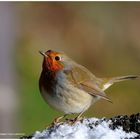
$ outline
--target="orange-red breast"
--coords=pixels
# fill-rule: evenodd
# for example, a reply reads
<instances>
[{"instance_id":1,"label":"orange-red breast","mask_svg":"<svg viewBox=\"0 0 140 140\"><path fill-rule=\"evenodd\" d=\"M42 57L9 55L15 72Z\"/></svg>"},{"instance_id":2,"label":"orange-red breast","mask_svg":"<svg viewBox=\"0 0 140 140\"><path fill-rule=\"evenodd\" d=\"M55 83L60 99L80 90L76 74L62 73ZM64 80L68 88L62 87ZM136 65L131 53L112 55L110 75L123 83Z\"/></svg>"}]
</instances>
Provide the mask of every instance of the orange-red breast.
<instances>
[{"instance_id":1,"label":"orange-red breast","mask_svg":"<svg viewBox=\"0 0 140 140\"><path fill-rule=\"evenodd\" d=\"M104 99L108 101L110 101L110 100L106 95L104 91L108 88L113 84L120 81L127 80L135 79L138 77L133 75L117 77L109 78L98 78L94 75L87 69L83 66L77 63L67 56L66 54L57 52L50 50L49 50L45 52L40 52L44 57L43 63L42 66L42 72L40 77L39 84L40 91L42 96L48 104L56 109L65 113L66 114L78 113L82 113L86 111L90 106L98 100L100 99Z\"/></svg>"}]
</instances>

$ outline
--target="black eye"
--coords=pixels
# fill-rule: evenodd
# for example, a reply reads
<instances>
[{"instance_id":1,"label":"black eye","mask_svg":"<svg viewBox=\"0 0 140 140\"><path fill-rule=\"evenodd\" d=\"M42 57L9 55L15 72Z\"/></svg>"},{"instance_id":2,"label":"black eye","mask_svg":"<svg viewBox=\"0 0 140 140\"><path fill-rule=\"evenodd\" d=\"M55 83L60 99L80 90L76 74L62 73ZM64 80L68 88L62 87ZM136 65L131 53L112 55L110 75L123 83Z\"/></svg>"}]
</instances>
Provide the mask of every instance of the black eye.
<instances>
[{"instance_id":1,"label":"black eye","mask_svg":"<svg viewBox=\"0 0 140 140\"><path fill-rule=\"evenodd\" d=\"M58 57L57 55L55 58L56 61L59 61L60 59L59 55Z\"/></svg>"}]
</instances>

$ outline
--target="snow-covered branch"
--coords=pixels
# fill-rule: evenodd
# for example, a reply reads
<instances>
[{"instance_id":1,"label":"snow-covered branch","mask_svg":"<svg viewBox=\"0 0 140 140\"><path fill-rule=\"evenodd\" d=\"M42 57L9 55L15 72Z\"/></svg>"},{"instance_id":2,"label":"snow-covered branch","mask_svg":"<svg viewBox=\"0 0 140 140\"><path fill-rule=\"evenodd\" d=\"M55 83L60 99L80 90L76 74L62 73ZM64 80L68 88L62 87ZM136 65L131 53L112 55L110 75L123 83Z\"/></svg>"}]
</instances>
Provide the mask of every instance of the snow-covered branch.
<instances>
[{"instance_id":1,"label":"snow-covered branch","mask_svg":"<svg viewBox=\"0 0 140 140\"><path fill-rule=\"evenodd\" d=\"M62 138L69 139L78 139L76 138L83 139L98 139L107 138L105 139L111 138L115 139L134 138L139 138L140 140L140 113L136 113L138 114L134 114L128 117L127 115L123 116L122 115L114 117L109 119L105 118L100 119L94 118L83 119L83 120L77 122L76 124L72 125L71 125L66 121L60 124L55 125L48 128L42 131L36 131L33 135L27 136L22 137L24 138L31 138L35 139L39 138L58 139L64 139Z\"/></svg>"}]
</instances>

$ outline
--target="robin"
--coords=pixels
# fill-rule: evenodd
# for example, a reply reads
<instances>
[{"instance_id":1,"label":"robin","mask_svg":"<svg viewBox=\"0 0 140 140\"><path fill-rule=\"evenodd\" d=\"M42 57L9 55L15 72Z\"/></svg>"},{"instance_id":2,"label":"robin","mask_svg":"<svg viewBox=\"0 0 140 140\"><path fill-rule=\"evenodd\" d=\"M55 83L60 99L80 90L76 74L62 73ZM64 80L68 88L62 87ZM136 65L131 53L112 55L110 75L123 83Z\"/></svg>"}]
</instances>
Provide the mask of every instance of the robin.
<instances>
[{"instance_id":1,"label":"robin","mask_svg":"<svg viewBox=\"0 0 140 140\"><path fill-rule=\"evenodd\" d=\"M138 78L138 76L132 75L124 76L109 78L99 78L92 74L88 69L74 61L65 54L60 52L58 52L51 50L49 50L45 52L40 51L40 53L44 58L42 66L42 70L39 82L39 86L40 92L45 101L51 106L56 109L60 111L65 113L65 115L55 119L55 123L59 122L64 117L69 114L76 114L77 112L78 116L75 119L75 121L79 119L84 112L89 109L90 106L100 99L103 99L108 101L111 102L111 101L107 96L104 91L114 84L114 83L126 80L132 80Z\"/></svg>"}]
</instances>

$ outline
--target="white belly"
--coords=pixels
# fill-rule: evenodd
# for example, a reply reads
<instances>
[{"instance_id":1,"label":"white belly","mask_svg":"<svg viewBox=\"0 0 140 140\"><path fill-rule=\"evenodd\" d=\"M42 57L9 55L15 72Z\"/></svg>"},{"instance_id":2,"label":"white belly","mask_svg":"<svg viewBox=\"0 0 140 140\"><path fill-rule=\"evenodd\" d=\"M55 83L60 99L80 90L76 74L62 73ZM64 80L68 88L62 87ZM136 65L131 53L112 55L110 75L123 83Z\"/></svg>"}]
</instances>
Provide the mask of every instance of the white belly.
<instances>
[{"instance_id":1,"label":"white belly","mask_svg":"<svg viewBox=\"0 0 140 140\"><path fill-rule=\"evenodd\" d=\"M66 113L67 114L76 113L80 113L87 110L93 102L94 103L97 99L90 95L91 94L86 93L83 91L79 89L74 87L70 84L66 83L63 83L63 86L57 86L56 90L55 88L55 93L45 93L47 92L42 89L42 95L47 103L51 106L58 110ZM65 88L66 87L68 88Z\"/></svg>"}]
</instances>

